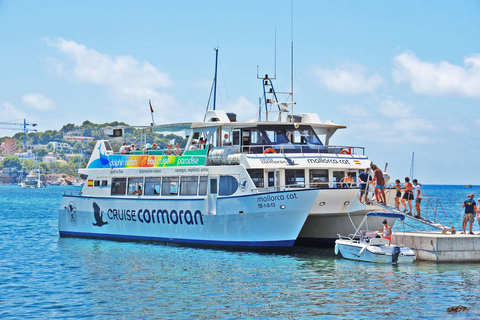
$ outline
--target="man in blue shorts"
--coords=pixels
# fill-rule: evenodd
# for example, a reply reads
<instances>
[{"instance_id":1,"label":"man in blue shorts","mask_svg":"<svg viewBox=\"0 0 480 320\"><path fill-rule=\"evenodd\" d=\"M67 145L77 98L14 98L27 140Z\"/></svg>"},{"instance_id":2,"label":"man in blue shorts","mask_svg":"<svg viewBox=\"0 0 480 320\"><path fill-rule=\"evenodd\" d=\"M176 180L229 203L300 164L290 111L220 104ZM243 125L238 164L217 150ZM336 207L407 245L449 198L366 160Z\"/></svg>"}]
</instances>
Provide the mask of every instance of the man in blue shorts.
<instances>
[{"instance_id":1,"label":"man in blue shorts","mask_svg":"<svg viewBox=\"0 0 480 320\"><path fill-rule=\"evenodd\" d=\"M467 223L470 222L469 233L469 234L473 235L472 227L474 220L474 213L478 213L476 206L476 203L474 199L473 200L474 196L473 194L469 194L467 200L465 200L462 206L465 210L465 212L463 222L463 230L462 234L465 234L465 231Z\"/></svg>"}]
</instances>

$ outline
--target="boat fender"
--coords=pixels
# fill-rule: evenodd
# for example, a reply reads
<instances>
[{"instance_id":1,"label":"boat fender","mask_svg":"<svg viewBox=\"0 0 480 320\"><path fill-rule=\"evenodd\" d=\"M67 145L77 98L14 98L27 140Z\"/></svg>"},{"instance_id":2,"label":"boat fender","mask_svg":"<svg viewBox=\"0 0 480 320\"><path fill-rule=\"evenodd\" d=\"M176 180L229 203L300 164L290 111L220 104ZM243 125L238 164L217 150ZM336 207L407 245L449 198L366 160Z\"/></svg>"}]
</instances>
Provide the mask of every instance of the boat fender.
<instances>
[{"instance_id":1,"label":"boat fender","mask_svg":"<svg viewBox=\"0 0 480 320\"><path fill-rule=\"evenodd\" d=\"M267 148L264 152L264 154L271 153L276 153L276 151L272 148Z\"/></svg>"},{"instance_id":2,"label":"boat fender","mask_svg":"<svg viewBox=\"0 0 480 320\"><path fill-rule=\"evenodd\" d=\"M368 246L365 246L360 250L359 255L360 256L363 254L367 247Z\"/></svg>"},{"instance_id":3,"label":"boat fender","mask_svg":"<svg viewBox=\"0 0 480 320\"><path fill-rule=\"evenodd\" d=\"M338 245L339 244L335 244L335 248L334 249L335 255L338 255L338 250L339 252Z\"/></svg>"},{"instance_id":4,"label":"boat fender","mask_svg":"<svg viewBox=\"0 0 480 320\"><path fill-rule=\"evenodd\" d=\"M350 149L344 149L339 153L342 154L351 154L351 153Z\"/></svg>"}]
</instances>

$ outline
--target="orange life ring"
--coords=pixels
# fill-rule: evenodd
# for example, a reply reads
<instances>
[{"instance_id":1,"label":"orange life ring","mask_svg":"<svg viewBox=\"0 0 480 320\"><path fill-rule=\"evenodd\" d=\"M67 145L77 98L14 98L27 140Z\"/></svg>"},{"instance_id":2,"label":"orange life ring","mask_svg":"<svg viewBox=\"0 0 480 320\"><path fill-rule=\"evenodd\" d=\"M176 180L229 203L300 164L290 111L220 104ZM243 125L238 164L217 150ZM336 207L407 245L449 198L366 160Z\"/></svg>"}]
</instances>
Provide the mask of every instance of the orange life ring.
<instances>
[{"instance_id":1,"label":"orange life ring","mask_svg":"<svg viewBox=\"0 0 480 320\"><path fill-rule=\"evenodd\" d=\"M264 154L271 153L276 153L276 151L272 148L267 148L264 152Z\"/></svg>"},{"instance_id":2,"label":"orange life ring","mask_svg":"<svg viewBox=\"0 0 480 320\"><path fill-rule=\"evenodd\" d=\"M344 149L339 153L342 154L351 154L351 153L350 149L346 150L348 149Z\"/></svg>"}]
</instances>

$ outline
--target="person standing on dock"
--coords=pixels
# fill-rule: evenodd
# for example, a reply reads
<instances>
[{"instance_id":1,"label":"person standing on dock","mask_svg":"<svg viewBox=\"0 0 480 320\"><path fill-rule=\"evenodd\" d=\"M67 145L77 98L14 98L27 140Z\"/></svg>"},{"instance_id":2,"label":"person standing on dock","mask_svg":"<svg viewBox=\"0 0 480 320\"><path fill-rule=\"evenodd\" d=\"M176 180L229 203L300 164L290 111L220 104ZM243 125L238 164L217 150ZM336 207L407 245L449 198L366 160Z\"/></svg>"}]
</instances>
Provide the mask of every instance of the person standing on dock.
<instances>
[{"instance_id":1,"label":"person standing on dock","mask_svg":"<svg viewBox=\"0 0 480 320\"><path fill-rule=\"evenodd\" d=\"M415 201L415 205L417 213L416 217L419 218L420 218L420 206L422 199L421 189L421 185L419 184L418 183L417 179L413 179L413 183L415 187L414 190Z\"/></svg>"},{"instance_id":2,"label":"person standing on dock","mask_svg":"<svg viewBox=\"0 0 480 320\"><path fill-rule=\"evenodd\" d=\"M473 200L474 196L473 194L469 194L467 200L465 200L462 206L465 210L464 218L462 228L463 226L463 230L462 234L465 234L465 231L467 223L470 222L469 230L469 234L473 235L472 227L474 220L474 212L478 214L478 209L477 211L476 203L474 199Z\"/></svg>"}]
</instances>

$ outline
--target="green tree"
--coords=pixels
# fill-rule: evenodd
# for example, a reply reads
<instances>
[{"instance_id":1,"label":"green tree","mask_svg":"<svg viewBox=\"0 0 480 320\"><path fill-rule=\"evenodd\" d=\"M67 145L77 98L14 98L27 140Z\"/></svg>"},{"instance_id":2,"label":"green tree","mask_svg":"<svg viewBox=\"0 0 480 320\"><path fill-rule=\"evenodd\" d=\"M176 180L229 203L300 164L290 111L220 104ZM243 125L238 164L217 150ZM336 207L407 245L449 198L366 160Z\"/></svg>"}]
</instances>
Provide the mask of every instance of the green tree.
<instances>
[{"instance_id":1,"label":"green tree","mask_svg":"<svg viewBox=\"0 0 480 320\"><path fill-rule=\"evenodd\" d=\"M1 164L0 163L1 168L8 168L21 170L22 166L20 159L16 156L10 155L6 155Z\"/></svg>"},{"instance_id":2,"label":"green tree","mask_svg":"<svg viewBox=\"0 0 480 320\"><path fill-rule=\"evenodd\" d=\"M40 148L35 148L33 152L39 161L40 160L44 158L42 157L44 157L48 154L48 150L44 148L38 147Z\"/></svg>"}]
</instances>

